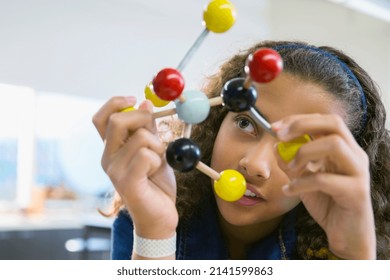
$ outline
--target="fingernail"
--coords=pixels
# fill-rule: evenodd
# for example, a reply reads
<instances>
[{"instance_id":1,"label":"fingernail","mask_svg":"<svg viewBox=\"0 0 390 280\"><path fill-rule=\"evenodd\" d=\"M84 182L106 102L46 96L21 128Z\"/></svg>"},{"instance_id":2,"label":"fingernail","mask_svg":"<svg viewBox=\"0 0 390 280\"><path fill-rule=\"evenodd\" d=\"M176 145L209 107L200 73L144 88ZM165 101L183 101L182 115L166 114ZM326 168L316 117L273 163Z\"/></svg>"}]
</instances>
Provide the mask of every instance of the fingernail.
<instances>
[{"instance_id":1,"label":"fingernail","mask_svg":"<svg viewBox=\"0 0 390 280\"><path fill-rule=\"evenodd\" d=\"M151 101L149 100L145 100L140 104L139 108L142 109L149 111L151 113L153 113L153 105Z\"/></svg>"},{"instance_id":2,"label":"fingernail","mask_svg":"<svg viewBox=\"0 0 390 280\"><path fill-rule=\"evenodd\" d=\"M282 126L283 122L282 121L279 121L275 122L271 124L272 130L276 131L280 130L280 129Z\"/></svg>"},{"instance_id":3,"label":"fingernail","mask_svg":"<svg viewBox=\"0 0 390 280\"><path fill-rule=\"evenodd\" d=\"M153 108L154 108L153 104L150 100L146 100L148 112L149 110L152 114L153 112Z\"/></svg>"},{"instance_id":4,"label":"fingernail","mask_svg":"<svg viewBox=\"0 0 390 280\"><path fill-rule=\"evenodd\" d=\"M135 96L126 96L125 98L126 102L130 103L131 104L137 103L136 102L137 100Z\"/></svg>"},{"instance_id":5,"label":"fingernail","mask_svg":"<svg viewBox=\"0 0 390 280\"><path fill-rule=\"evenodd\" d=\"M277 130L277 135L280 140L286 140L285 137L289 132L289 128L288 127L285 127L281 128L278 132Z\"/></svg>"}]
</instances>

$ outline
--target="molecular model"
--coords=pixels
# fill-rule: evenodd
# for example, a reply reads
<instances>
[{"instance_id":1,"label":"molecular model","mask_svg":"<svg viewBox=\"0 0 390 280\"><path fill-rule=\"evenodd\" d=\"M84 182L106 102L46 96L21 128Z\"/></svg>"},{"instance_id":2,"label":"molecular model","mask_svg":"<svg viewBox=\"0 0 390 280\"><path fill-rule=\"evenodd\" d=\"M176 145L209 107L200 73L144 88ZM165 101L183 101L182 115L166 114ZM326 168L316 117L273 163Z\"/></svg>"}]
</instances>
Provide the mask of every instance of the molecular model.
<instances>
[{"instance_id":1,"label":"molecular model","mask_svg":"<svg viewBox=\"0 0 390 280\"><path fill-rule=\"evenodd\" d=\"M229 111L238 112L248 111L254 120L267 132L275 138L275 133L271 130L271 126L256 107L257 93L256 88L252 86L252 82L265 83L272 81L282 71L283 63L281 56L275 50L267 48L261 48L247 58L245 69L246 78L234 78L225 84L219 97L209 99L202 91L184 91L185 84L184 79L180 72L186 65L193 54L199 47L209 32L221 33L230 29L235 22L236 11L233 5L227 0L212 0L205 9L203 15L203 20L206 28L200 35L182 60L176 69L172 68L163 68L145 88L145 97L151 101L157 107L163 107L171 101L175 102L175 108L153 113L153 118L159 118L165 116L176 114L181 121L185 124L182 138L177 139L169 144L166 150L166 158L169 165L175 170L181 172L187 172L197 169L214 180L214 189L217 195L227 201L236 201L242 197L246 189L246 180L237 170L225 170L219 173L200 161L201 153L199 146L190 139L191 125L200 123L207 118L211 107L221 105L226 107ZM278 144L278 151L282 158L287 161L291 160L301 145L310 140L306 135L291 142ZM133 110L128 108L122 111Z\"/></svg>"}]
</instances>

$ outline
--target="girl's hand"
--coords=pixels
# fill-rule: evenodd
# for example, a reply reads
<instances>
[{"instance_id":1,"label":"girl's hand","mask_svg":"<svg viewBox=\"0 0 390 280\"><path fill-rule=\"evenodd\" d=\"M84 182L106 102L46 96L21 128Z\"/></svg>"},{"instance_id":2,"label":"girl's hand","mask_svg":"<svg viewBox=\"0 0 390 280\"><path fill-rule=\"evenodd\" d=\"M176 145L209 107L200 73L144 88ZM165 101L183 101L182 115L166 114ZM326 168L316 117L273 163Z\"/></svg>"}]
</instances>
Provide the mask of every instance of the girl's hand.
<instances>
[{"instance_id":1,"label":"girl's hand","mask_svg":"<svg viewBox=\"0 0 390 280\"><path fill-rule=\"evenodd\" d=\"M155 122L152 117L152 104L148 101L144 101L137 110L129 112L119 112L123 109L135 105L137 100L133 97L113 97L93 116L93 122L105 144L105 147L101 162L104 170L110 178L116 190L119 194L133 220L137 235L151 239L163 239L170 238L175 232L178 222L178 214L175 206L176 194L176 181L172 170L164 159L165 147L156 134Z\"/></svg>"},{"instance_id":2,"label":"girl's hand","mask_svg":"<svg viewBox=\"0 0 390 280\"><path fill-rule=\"evenodd\" d=\"M304 134L312 135L314 140L307 143L302 146L294 159L288 164L279 159L279 165L284 170L291 180L284 188L286 195L299 196L308 211L314 219L326 232L329 244L329 248L336 256L346 259L376 259L376 240L374 219L370 193L370 177L368 156L356 142L353 136L340 116L336 115L315 115L293 115L275 123L271 126L281 141L288 141ZM307 166L318 162L322 164L321 172L313 173L305 171Z\"/></svg>"}]
</instances>

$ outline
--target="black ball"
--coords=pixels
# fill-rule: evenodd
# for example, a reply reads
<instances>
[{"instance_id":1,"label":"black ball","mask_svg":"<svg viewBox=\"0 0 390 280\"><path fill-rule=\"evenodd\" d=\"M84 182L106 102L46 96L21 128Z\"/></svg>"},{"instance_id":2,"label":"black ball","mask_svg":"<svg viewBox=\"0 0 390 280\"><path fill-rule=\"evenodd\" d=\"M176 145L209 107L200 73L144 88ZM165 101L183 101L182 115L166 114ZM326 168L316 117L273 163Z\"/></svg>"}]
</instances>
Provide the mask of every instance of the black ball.
<instances>
[{"instance_id":1,"label":"black ball","mask_svg":"<svg viewBox=\"0 0 390 280\"><path fill-rule=\"evenodd\" d=\"M255 105L257 97L257 93L256 89L252 86L248 88L249 89L244 88L244 84L245 78L234 78L225 83L221 95L223 99L223 104L229 111L238 112L248 111L251 107Z\"/></svg>"},{"instance_id":2,"label":"black ball","mask_svg":"<svg viewBox=\"0 0 390 280\"><path fill-rule=\"evenodd\" d=\"M193 141L187 138L180 138L169 144L166 151L166 156L168 164L174 169L180 172L186 172L191 171L196 168L196 166L200 160L201 154L199 146Z\"/></svg>"}]
</instances>

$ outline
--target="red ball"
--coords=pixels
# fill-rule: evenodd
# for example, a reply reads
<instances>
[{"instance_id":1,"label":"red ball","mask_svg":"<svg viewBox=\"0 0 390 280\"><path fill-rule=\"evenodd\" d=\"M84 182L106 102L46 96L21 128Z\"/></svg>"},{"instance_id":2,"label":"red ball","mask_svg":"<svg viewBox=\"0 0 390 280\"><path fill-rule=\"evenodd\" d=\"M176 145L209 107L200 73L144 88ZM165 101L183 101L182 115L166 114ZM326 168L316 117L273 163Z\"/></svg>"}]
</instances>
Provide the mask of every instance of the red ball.
<instances>
[{"instance_id":1,"label":"red ball","mask_svg":"<svg viewBox=\"0 0 390 280\"><path fill-rule=\"evenodd\" d=\"M278 74L282 71L283 67L283 61L281 57L278 52L272 49L268 48L260 48L255 52L248 57L246 64L246 70L247 74L249 74L251 79L256 82L261 83L266 83L271 81L278 76Z\"/></svg>"},{"instance_id":2,"label":"red ball","mask_svg":"<svg viewBox=\"0 0 390 280\"><path fill-rule=\"evenodd\" d=\"M156 94L159 98L163 100L170 101L177 99L181 94L185 86L184 79L180 72L175 69L171 68L164 68L155 76L152 82L153 84L153 89Z\"/></svg>"}]
</instances>

